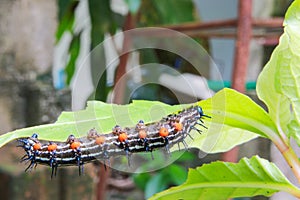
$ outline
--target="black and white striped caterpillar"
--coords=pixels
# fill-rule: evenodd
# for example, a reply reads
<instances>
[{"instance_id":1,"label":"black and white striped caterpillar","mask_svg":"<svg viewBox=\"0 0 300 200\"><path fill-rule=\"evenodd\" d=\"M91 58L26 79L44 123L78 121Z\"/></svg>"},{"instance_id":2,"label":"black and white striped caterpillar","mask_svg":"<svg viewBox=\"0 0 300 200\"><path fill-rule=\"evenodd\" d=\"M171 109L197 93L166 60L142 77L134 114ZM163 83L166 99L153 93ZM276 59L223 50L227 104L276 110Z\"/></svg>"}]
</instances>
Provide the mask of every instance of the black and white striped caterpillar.
<instances>
[{"instance_id":1,"label":"black and white striped caterpillar","mask_svg":"<svg viewBox=\"0 0 300 200\"><path fill-rule=\"evenodd\" d=\"M199 106L193 106L163 118L158 122L146 124L141 120L137 123L135 127L129 128L122 128L117 125L113 128L111 133L105 134L100 134L94 129L89 130L87 136L81 138L77 138L73 135L69 136L66 142L40 141L38 139L38 134L34 133L31 137L18 139L20 144L18 146L23 148L26 153L21 159L21 162L30 162L25 171L30 170L40 164L47 165L52 168L51 176L56 175L57 167L62 166L76 165L79 169L79 175L83 172L83 164L97 160L109 161L110 157L121 155L126 155L130 166L130 154L138 152L151 152L156 149L163 148L169 153L169 150L173 145L182 143L186 149L187 147L185 140L187 136L191 137L189 133L193 129L201 133L201 130L200 130L194 126L199 125L205 128L204 123L202 120L203 117L211 118L204 114L202 108Z\"/></svg>"}]
</instances>

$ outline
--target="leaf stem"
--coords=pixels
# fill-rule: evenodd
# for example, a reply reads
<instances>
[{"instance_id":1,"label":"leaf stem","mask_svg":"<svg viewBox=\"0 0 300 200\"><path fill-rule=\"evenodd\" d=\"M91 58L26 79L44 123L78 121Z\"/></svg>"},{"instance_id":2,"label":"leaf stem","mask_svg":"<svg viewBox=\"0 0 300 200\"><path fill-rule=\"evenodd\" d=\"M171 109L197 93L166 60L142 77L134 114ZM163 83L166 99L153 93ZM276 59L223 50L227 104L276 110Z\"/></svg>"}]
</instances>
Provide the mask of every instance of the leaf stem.
<instances>
[{"instance_id":1,"label":"leaf stem","mask_svg":"<svg viewBox=\"0 0 300 200\"><path fill-rule=\"evenodd\" d=\"M285 159L296 177L298 181L299 184L300 182L300 163L298 157L291 146L285 141L281 140L278 140L274 141L273 139L273 142L279 150Z\"/></svg>"}]
</instances>

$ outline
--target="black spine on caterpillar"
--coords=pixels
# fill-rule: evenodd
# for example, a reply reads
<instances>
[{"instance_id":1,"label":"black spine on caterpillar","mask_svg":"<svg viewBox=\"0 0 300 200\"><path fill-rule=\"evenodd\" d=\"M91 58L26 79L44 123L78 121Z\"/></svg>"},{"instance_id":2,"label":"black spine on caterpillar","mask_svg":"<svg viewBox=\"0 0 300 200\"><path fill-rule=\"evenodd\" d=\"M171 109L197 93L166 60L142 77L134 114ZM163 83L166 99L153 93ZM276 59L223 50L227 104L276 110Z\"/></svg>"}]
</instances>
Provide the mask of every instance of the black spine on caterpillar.
<instances>
[{"instance_id":1,"label":"black spine on caterpillar","mask_svg":"<svg viewBox=\"0 0 300 200\"><path fill-rule=\"evenodd\" d=\"M38 155L39 151L38 151L41 147L41 145L38 140L38 134L34 133L30 138L24 139L20 139L17 141L21 144L18 145L18 147L22 147L25 150L26 154L21 158L20 162L30 162L28 166L25 170L26 171L31 171L32 169L33 168L37 166L36 157Z\"/></svg>"},{"instance_id":2,"label":"black spine on caterpillar","mask_svg":"<svg viewBox=\"0 0 300 200\"><path fill-rule=\"evenodd\" d=\"M58 143L50 142L47 143L38 141L37 134L33 134L31 137L19 139L20 145L25 151L26 153L21 160L23 162L30 162L29 166L26 169L26 171L31 169L38 164L49 165L52 169L51 176L55 176L58 166L76 165L79 170L79 174L82 174L84 164L99 159L109 163L110 157L121 155L126 155L128 159L128 163L130 166L130 154L138 152L151 152L152 157L153 159L152 151L159 148L164 148L169 154L170 147L176 144L182 143L187 150L188 146L184 139L190 135L190 131L194 129L201 133L201 130L194 126L199 125L206 128L203 123L202 118L210 118L210 116L205 115L201 107L197 106L194 106L183 110L175 114L169 115L156 123L145 124L143 120L140 120L134 128L126 128L122 129L120 126L115 126L110 134L98 134L95 129L91 129L86 137L80 138L75 138L74 135L70 135L67 141Z\"/></svg>"},{"instance_id":3,"label":"black spine on caterpillar","mask_svg":"<svg viewBox=\"0 0 300 200\"><path fill-rule=\"evenodd\" d=\"M198 109L199 117L198 115L199 121L202 123L197 122L197 124L207 129L207 128L204 124L203 120L201 118L205 117L208 118L212 118L209 116L204 114L203 109L199 106L197 106L197 111Z\"/></svg>"}]
</instances>

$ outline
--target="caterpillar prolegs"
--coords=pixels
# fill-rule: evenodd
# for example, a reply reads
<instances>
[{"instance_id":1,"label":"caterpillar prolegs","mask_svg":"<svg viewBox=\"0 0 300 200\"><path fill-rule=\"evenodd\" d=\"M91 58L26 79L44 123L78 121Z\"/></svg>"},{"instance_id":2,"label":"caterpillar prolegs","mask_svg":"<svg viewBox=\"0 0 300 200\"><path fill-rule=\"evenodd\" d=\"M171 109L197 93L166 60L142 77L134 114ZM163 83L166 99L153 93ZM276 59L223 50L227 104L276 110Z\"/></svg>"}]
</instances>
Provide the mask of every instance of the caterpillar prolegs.
<instances>
[{"instance_id":1,"label":"caterpillar prolegs","mask_svg":"<svg viewBox=\"0 0 300 200\"><path fill-rule=\"evenodd\" d=\"M23 148L26 153L21 159L21 162L29 162L29 164L25 171L30 170L39 164L51 166L52 170L51 177L56 174L57 168L60 166L65 166L74 165L78 166L79 171L79 175L83 172L83 164L97 160L101 160L106 164L108 164L111 157L122 155L126 155L129 166L130 164L130 156L135 153L140 152L150 152L152 156L152 151L163 147L168 154L170 148L176 144L182 143L185 148L188 147L185 141L186 137L188 136L192 138L190 134L191 130L195 130L201 133L201 130L194 126L199 125L206 128L202 119L203 117L211 118L204 114L202 108L199 106L193 106L179 112L176 114L171 114L154 123L145 124L143 120L138 121L135 127L128 128L130 127L123 128L118 125L115 126L109 134L100 134L94 129L89 130L86 137L77 138L73 135L70 135L65 142L39 141L37 132L28 138L22 138L18 140L20 144L18 146Z\"/></svg>"}]
</instances>

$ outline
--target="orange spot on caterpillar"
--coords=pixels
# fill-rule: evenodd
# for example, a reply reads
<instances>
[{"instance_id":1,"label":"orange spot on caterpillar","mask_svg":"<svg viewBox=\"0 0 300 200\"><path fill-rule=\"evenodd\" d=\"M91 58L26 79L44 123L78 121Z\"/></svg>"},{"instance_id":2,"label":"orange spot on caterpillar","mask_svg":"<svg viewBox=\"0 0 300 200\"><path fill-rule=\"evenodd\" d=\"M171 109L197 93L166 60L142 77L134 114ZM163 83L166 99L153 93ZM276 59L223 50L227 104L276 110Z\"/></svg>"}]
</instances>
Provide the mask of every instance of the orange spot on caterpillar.
<instances>
[{"instance_id":1,"label":"orange spot on caterpillar","mask_svg":"<svg viewBox=\"0 0 300 200\"><path fill-rule=\"evenodd\" d=\"M124 132L123 132L118 135L118 139L120 142L124 142L128 139L128 135Z\"/></svg>"},{"instance_id":2,"label":"orange spot on caterpillar","mask_svg":"<svg viewBox=\"0 0 300 200\"><path fill-rule=\"evenodd\" d=\"M139 138L141 139L145 139L147 136L147 134L145 130L140 130L139 133Z\"/></svg>"},{"instance_id":3,"label":"orange spot on caterpillar","mask_svg":"<svg viewBox=\"0 0 300 200\"><path fill-rule=\"evenodd\" d=\"M70 144L70 148L72 149L76 149L80 147L81 143L77 141L74 141L74 142Z\"/></svg>"},{"instance_id":4,"label":"orange spot on caterpillar","mask_svg":"<svg viewBox=\"0 0 300 200\"><path fill-rule=\"evenodd\" d=\"M95 143L99 145L104 144L106 139L104 136L100 136L96 138L95 139Z\"/></svg>"},{"instance_id":5,"label":"orange spot on caterpillar","mask_svg":"<svg viewBox=\"0 0 300 200\"><path fill-rule=\"evenodd\" d=\"M181 123L177 122L175 122L174 125L173 125L175 130L177 131L181 131L183 128Z\"/></svg>"},{"instance_id":6,"label":"orange spot on caterpillar","mask_svg":"<svg viewBox=\"0 0 300 200\"><path fill-rule=\"evenodd\" d=\"M53 151L57 149L57 144L53 143L50 143L47 148L49 152L50 151Z\"/></svg>"},{"instance_id":7,"label":"orange spot on caterpillar","mask_svg":"<svg viewBox=\"0 0 300 200\"><path fill-rule=\"evenodd\" d=\"M74 135L70 135L68 138L66 143L69 144L70 144L70 149L74 149L72 150L77 149L81 146L81 144L76 138Z\"/></svg>"},{"instance_id":8,"label":"orange spot on caterpillar","mask_svg":"<svg viewBox=\"0 0 300 200\"><path fill-rule=\"evenodd\" d=\"M169 132L167 128L163 127L161 127L159 131L159 135L162 137L167 137L169 134Z\"/></svg>"},{"instance_id":9,"label":"orange spot on caterpillar","mask_svg":"<svg viewBox=\"0 0 300 200\"><path fill-rule=\"evenodd\" d=\"M36 150L37 150L41 149L41 145L38 141L38 143L36 143L33 145L33 149Z\"/></svg>"}]
</instances>

